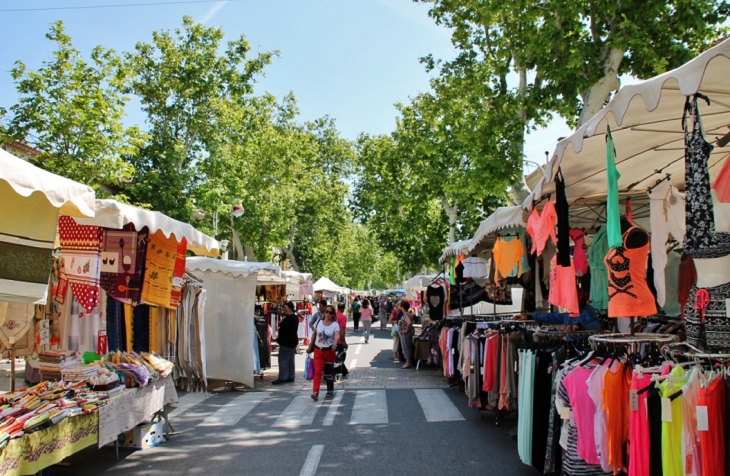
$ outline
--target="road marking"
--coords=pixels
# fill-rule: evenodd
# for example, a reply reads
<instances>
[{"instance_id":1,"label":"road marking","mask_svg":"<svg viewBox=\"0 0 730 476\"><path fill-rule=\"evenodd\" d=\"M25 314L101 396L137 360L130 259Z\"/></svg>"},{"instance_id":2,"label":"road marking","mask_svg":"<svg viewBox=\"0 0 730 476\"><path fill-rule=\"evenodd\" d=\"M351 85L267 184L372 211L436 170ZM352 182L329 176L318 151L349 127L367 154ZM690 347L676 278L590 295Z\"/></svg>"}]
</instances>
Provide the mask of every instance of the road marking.
<instances>
[{"instance_id":1,"label":"road marking","mask_svg":"<svg viewBox=\"0 0 730 476\"><path fill-rule=\"evenodd\" d=\"M442 389L414 389L415 394L428 422L459 421L465 420L460 412Z\"/></svg>"},{"instance_id":2,"label":"road marking","mask_svg":"<svg viewBox=\"0 0 730 476\"><path fill-rule=\"evenodd\" d=\"M388 423L388 416L386 394L386 390L370 390L366 391L357 391L356 399L349 424L377 424Z\"/></svg>"},{"instance_id":3,"label":"road marking","mask_svg":"<svg viewBox=\"0 0 730 476\"><path fill-rule=\"evenodd\" d=\"M234 399L209 416L197 426L209 427L218 426L232 426L236 424L252 410L257 405L270 395L263 392L253 392L244 394Z\"/></svg>"},{"instance_id":4,"label":"road marking","mask_svg":"<svg viewBox=\"0 0 730 476\"><path fill-rule=\"evenodd\" d=\"M362 347L362 345L358 345L355 350L354 354L356 355L360 354Z\"/></svg>"},{"instance_id":5,"label":"road marking","mask_svg":"<svg viewBox=\"0 0 730 476\"><path fill-rule=\"evenodd\" d=\"M170 412L170 416L178 416L185 412L194 406L208 398L210 395L209 393L201 392L190 392L179 398L179 402L176 408Z\"/></svg>"},{"instance_id":6,"label":"road marking","mask_svg":"<svg viewBox=\"0 0 730 476\"><path fill-rule=\"evenodd\" d=\"M334 398L330 404L327 413L323 422L323 426L332 426L336 415L338 412L343 395L345 391L337 391Z\"/></svg>"},{"instance_id":7,"label":"road marking","mask_svg":"<svg viewBox=\"0 0 730 476\"><path fill-rule=\"evenodd\" d=\"M357 367L357 359L352 359L350 367L350 369L353 369Z\"/></svg>"},{"instance_id":8,"label":"road marking","mask_svg":"<svg viewBox=\"0 0 730 476\"><path fill-rule=\"evenodd\" d=\"M297 395L272 426L277 427L294 427L302 425L311 425L315 417L317 410L321 406L311 399L311 394L308 390Z\"/></svg>"},{"instance_id":9,"label":"road marking","mask_svg":"<svg viewBox=\"0 0 730 476\"><path fill-rule=\"evenodd\" d=\"M313 445L309 452L299 476L314 476L316 473L322 453L323 455L324 445Z\"/></svg>"}]
</instances>

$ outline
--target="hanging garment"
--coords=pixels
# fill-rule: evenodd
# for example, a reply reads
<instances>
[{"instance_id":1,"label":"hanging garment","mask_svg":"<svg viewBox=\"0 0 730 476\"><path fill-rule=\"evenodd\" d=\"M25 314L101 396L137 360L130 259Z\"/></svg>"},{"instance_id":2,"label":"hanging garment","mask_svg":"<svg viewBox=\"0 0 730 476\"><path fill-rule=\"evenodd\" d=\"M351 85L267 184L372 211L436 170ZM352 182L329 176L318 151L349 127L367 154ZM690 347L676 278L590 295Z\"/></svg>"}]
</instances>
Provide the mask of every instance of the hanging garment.
<instances>
[{"instance_id":1,"label":"hanging garment","mask_svg":"<svg viewBox=\"0 0 730 476\"><path fill-rule=\"evenodd\" d=\"M34 305L27 303L5 302L0 300L0 341L5 348L9 347L11 341L17 342L25 336L33 324L34 313Z\"/></svg>"},{"instance_id":2,"label":"hanging garment","mask_svg":"<svg viewBox=\"0 0 730 476\"><path fill-rule=\"evenodd\" d=\"M687 97L683 117L683 127L685 134L685 194L686 232L684 244L684 251L691 255L695 251L714 247L716 244L713 199L712 201L708 161L714 147L704 139L699 110L696 97Z\"/></svg>"},{"instance_id":3,"label":"hanging garment","mask_svg":"<svg viewBox=\"0 0 730 476\"><path fill-rule=\"evenodd\" d=\"M712 185L712 189L714 189L717 195L719 203L730 203L730 160L726 158L720 171Z\"/></svg>"},{"instance_id":4,"label":"hanging garment","mask_svg":"<svg viewBox=\"0 0 730 476\"><path fill-rule=\"evenodd\" d=\"M681 257L676 251L670 251L667 256L667 263L665 269L665 282L666 286L665 293L665 303L662 307L662 309L667 316L674 317L678 317L680 314L680 306L678 298L678 289L679 269Z\"/></svg>"},{"instance_id":5,"label":"hanging garment","mask_svg":"<svg viewBox=\"0 0 730 476\"><path fill-rule=\"evenodd\" d=\"M141 298L146 304L156 305L170 309L176 309L180 302L186 258L187 241L184 237L179 243L172 233L168 239L161 230L150 236L146 257L145 270Z\"/></svg>"},{"instance_id":6,"label":"hanging garment","mask_svg":"<svg viewBox=\"0 0 730 476\"><path fill-rule=\"evenodd\" d=\"M652 383L652 379L651 375L641 374L634 371L631 384L631 391L636 393L633 407L630 407L629 454L629 466L628 473L632 476L649 476L650 443L649 424L647 413L648 406L646 402L648 392L637 393Z\"/></svg>"},{"instance_id":7,"label":"hanging garment","mask_svg":"<svg viewBox=\"0 0 730 476\"><path fill-rule=\"evenodd\" d=\"M69 309L69 314L65 317L66 321L63 326L59 326L60 347L69 350L79 351L81 353L88 351L97 352L99 330L103 329L100 314L100 306L95 307L91 312L87 312L75 298L72 293L70 295L71 305Z\"/></svg>"},{"instance_id":8,"label":"hanging garment","mask_svg":"<svg viewBox=\"0 0 730 476\"><path fill-rule=\"evenodd\" d=\"M542 211L542 216L534 207L528 219L526 230L531 237L533 243L531 253L541 255L549 238L552 239L553 244L557 243L555 231L555 227L557 220L557 216L555 208L551 200L548 198Z\"/></svg>"},{"instance_id":9,"label":"hanging garment","mask_svg":"<svg viewBox=\"0 0 730 476\"><path fill-rule=\"evenodd\" d=\"M594 423L594 418L596 410L596 406L588 394L588 387L587 383L588 379L592 373L594 369L588 369L578 366L569 372L564 379L563 383L568 393L570 406L573 411L573 416L577 430L577 441L578 453L583 460L589 464L594 465L599 465L600 461L598 457L595 440Z\"/></svg>"},{"instance_id":10,"label":"hanging garment","mask_svg":"<svg viewBox=\"0 0 730 476\"><path fill-rule=\"evenodd\" d=\"M101 287L106 291L108 295L126 304L136 305L140 300L140 291L142 287L143 273L147 248L148 232L145 227L139 234L131 223L122 230L106 230L104 234L103 245L101 256Z\"/></svg>"},{"instance_id":11,"label":"hanging garment","mask_svg":"<svg viewBox=\"0 0 730 476\"><path fill-rule=\"evenodd\" d=\"M662 434L662 410L661 395L660 390L657 386L650 388L647 392L647 399L646 399L650 446L649 449L649 476L663 476Z\"/></svg>"},{"instance_id":12,"label":"hanging garment","mask_svg":"<svg viewBox=\"0 0 730 476\"><path fill-rule=\"evenodd\" d=\"M588 386L588 394L596 406L596 411L594 415L594 430L596 442L596 448L601 467L606 472L611 472L615 469L609 462L609 455L608 430L606 418L607 412L604 403L604 396L603 392L604 386L604 377L608 369L608 365L599 365L594 370L586 382Z\"/></svg>"},{"instance_id":13,"label":"hanging garment","mask_svg":"<svg viewBox=\"0 0 730 476\"><path fill-rule=\"evenodd\" d=\"M552 269L551 273L554 272L554 280L551 274L551 278L549 300L550 303L565 309L572 315L578 315L580 311L577 292L577 287L575 271L572 264L569 266L560 266L557 262L557 255L553 260L551 264Z\"/></svg>"},{"instance_id":14,"label":"hanging garment","mask_svg":"<svg viewBox=\"0 0 730 476\"><path fill-rule=\"evenodd\" d=\"M427 287L426 294L429 307L429 316L431 320L440 320L444 318L445 314L446 291L444 286L437 282L438 283L433 283Z\"/></svg>"},{"instance_id":15,"label":"hanging garment","mask_svg":"<svg viewBox=\"0 0 730 476\"><path fill-rule=\"evenodd\" d=\"M680 308L681 317L685 318L684 310L688 300L691 289L697 283L697 272L692 257L682 253L680 260L678 281L677 286L678 290L677 291Z\"/></svg>"},{"instance_id":16,"label":"hanging garment","mask_svg":"<svg viewBox=\"0 0 730 476\"><path fill-rule=\"evenodd\" d=\"M727 300L730 299L730 282L715 287L699 288L695 285L691 288L687 302L684 309L687 342L703 350L712 351L721 351L730 349L730 318L728 318Z\"/></svg>"},{"instance_id":17,"label":"hanging garment","mask_svg":"<svg viewBox=\"0 0 730 476\"><path fill-rule=\"evenodd\" d=\"M684 476L684 466L682 446L683 446L682 435L683 429L682 394L670 402L671 410L670 422L663 418L662 425L662 439L661 448L663 472L664 476ZM683 385L687 380L685 370L680 366L676 366L670 373L671 378L665 381L660 384L662 398L668 398L674 395Z\"/></svg>"},{"instance_id":18,"label":"hanging garment","mask_svg":"<svg viewBox=\"0 0 730 476\"><path fill-rule=\"evenodd\" d=\"M77 224L74 219L68 216L59 216L59 236L63 257L63 268L60 279L69 284L76 299L89 313L97 306L99 301L101 253L103 234L103 228L95 226L81 225ZM59 291L64 292L65 288Z\"/></svg>"},{"instance_id":19,"label":"hanging garment","mask_svg":"<svg viewBox=\"0 0 730 476\"><path fill-rule=\"evenodd\" d=\"M664 306L666 297L665 288L665 267L667 262L666 251L666 243L670 234L673 238L681 243L684 239L685 229L684 219L685 199L684 194L680 193L669 181L663 181L652 189L649 193L650 201L651 245L652 260L654 272L654 285L657 291L657 301L660 306Z\"/></svg>"},{"instance_id":20,"label":"hanging garment","mask_svg":"<svg viewBox=\"0 0 730 476\"><path fill-rule=\"evenodd\" d=\"M314 295L313 284L311 280L308 280L304 283L300 284L299 289L300 296Z\"/></svg>"},{"instance_id":21,"label":"hanging garment","mask_svg":"<svg viewBox=\"0 0 730 476\"><path fill-rule=\"evenodd\" d=\"M569 205L567 201L565 189L565 182L560 168L555 176L556 198L557 230L557 243L558 265L566 267L571 265L570 246Z\"/></svg>"},{"instance_id":22,"label":"hanging garment","mask_svg":"<svg viewBox=\"0 0 730 476\"><path fill-rule=\"evenodd\" d=\"M608 317L649 316L657 313L655 300L647 284L645 276L649 246L649 241L647 236L647 244L638 248L626 248L625 244L616 248L611 248L605 258L605 262L609 273L609 294ZM638 227L631 227L624 235L624 243L633 231L647 233Z\"/></svg>"},{"instance_id":23,"label":"hanging garment","mask_svg":"<svg viewBox=\"0 0 730 476\"><path fill-rule=\"evenodd\" d=\"M471 256L464 259L463 263L464 269L463 274L464 278L482 278L488 275L487 268L487 260L479 257Z\"/></svg>"},{"instance_id":24,"label":"hanging garment","mask_svg":"<svg viewBox=\"0 0 730 476\"><path fill-rule=\"evenodd\" d=\"M683 440L682 451L682 456L684 464L684 476L701 476L702 472L702 466L700 446L700 432L698 431L697 416L697 409L700 385L699 369L695 367L691 371L686 384L681 388L682 392L682 417L683 423L682 436Z\"/></svg>"},{"instance_id":25,"label":"hanging garment","mask_svg":"<svg viewBox=\"0 0 730 476\"><path fill-rule=\"evenodd\" d=\"M610 248L620 247L623 243L621 233L619 202L618 191L618 181L621 176L616 167L615 160L616 151L610 129L606 133L606 156L607 178L607 203L606 208L607 222L608 244Z\"/></svg>"},{"instance_id":26,"label":"hanging garment","mask_svg":"<svg viewBox=\"0 0 730 476\"><path fill-rule=\"evenodd\" d=\"M590 267L591 282L590 283L590 300L592 305L595 309L606 310L608 307L608 273L604 259L608 252L607 230L607 226L601 226L594 236L592 244L588 251L588 259Z\"/></svg>"},{"instance_id":27,"label":"hanging garment","mask_svg":"<svg viewBox=\"0 0 730 476\"><path fill-rule=\"evenodd\" d=\"M610 367L604 375L603 386L603 403L606 414L606 419L608 438L607 457L609 465L613 467L614 474L625 471L624 462L625 458L624 450L629 437L629 429L630 413L629 400L630 374L626 372L626 368L623 362L619 361Z\"/></svg>"},{"instance_id":28,"label":"hanging garment","mask_svg":"<svg viewBox=\"0 0 730 476\"><path fill-rule=\"evenodd\" d=\"M726 399L724 379L720 377L713 380L705 387L700 388L698 394L698 406L706 407L708 419L708 431L700 431L702 454L702 476L725 476L726 465L725 440L726 415L725 411Z\"/></svg>"},{"instance_id":29,"label":"hanging garment","mask_svg":"<svg viewBox=\"0 0 730 476\"><path fill-rule=\"evenodd\" d=\"M500 274L502 279L507 277L515 266L519 264L519 274L522 275L521 258L524 254L524 249L520 240L516 238L509 242L500 237L495 244L492 253L497 270Z\"/></svg>"},{"instance_id":30,"label":"hanging garment","mask_svg":"<svg viewBox=\"0 0 730 476\"><path fill-rule=\"evenodd\" d=\"M583 275L587 274L589 267L587 256L585 241L585 236L586 234L584 230L576 229L572 229L570 232L570 236L574 243L573 260L576 274Z\"/></svg>"},{"instance_id":31,"label":"hanging garment","mask_svg":"<svg viewBox=\"0 0 730 476\"><path fill-rule=\"evenodd\" d=\"M716 246L712 247L686 252L696 259L711 259L724 257L730 254L730 233L724 232L718 232L715 235Z\"/></svg>"}]
</instances>

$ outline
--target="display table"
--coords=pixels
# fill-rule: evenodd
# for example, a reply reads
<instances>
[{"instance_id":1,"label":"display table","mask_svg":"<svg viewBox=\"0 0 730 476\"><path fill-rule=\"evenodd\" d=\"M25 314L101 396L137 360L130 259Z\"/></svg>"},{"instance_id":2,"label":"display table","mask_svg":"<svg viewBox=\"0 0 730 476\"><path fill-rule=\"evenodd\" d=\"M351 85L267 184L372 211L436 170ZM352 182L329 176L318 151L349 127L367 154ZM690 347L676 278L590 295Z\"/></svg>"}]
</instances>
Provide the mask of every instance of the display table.
<instances>
[{"instance_id":1,"label":"display table","mask_svg":"<svg viewBox=\"0 0 730 476\"><path fill-rule=\"evenodd\" d=\"M172 377L169 376L150 383L142 388L132 388L117 394L96 412L69 418L47 428L10 441L6 447L0 451L0 475L18 476L34 474L93 444L103 445L117 440L117 436L148 420L158 412L164 412L167 405L179 401Z\"/></svg>"}]
</instances>

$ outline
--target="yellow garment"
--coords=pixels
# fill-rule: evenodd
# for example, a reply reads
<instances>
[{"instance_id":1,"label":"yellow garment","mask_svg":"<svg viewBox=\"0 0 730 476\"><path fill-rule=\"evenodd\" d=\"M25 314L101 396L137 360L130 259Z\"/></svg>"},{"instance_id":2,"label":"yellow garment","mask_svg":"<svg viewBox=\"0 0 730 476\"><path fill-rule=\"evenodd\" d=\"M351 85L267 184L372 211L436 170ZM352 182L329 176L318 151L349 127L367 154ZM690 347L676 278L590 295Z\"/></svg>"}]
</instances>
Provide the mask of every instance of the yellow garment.
<instances>
[{"instance_id":1,"label":"yellow garment","mask_svg":"<svg viewBox=\"0 0 730 476\"><path fill-rule=\"evenodd\" d=\"M151 307L149 315L149 351L160 354L158 347L158 330L159 312L159 308Z\"/></svg>"},{"instance_id":2,"label":"yellow garment","mask_svg":"<svg viewBox=\"0 0 730 476\"><path fill-rule=\"evenodd\" d=\"M522 267L521 258L524 254L524 248L518 237L509 242L499 237L494 246L492 254L495 261L496 268L502 278L506 278L514 268L518 264L518 278L522 273Z\"/></svg>"},{"instance_id":3,"label":"yellow garment","mask_svg":"<svg viewBox=\"0 0 730 476\"><path fill-rule=\"evenodd\" d=\"M174 309L178 307L182 292L183 277L185 270L185 258L187 241L184 237L179 243L172 233L168 239L161 230L150 236L147 249L144 278L141 296L143 303Z\"/></svg>"},{"instance_id":4,"label":"yellow garment","mask_svg":"<svg viewBox=\"0 0 730 476\"><path fill-rule=\"evenodd\" d=\"M128 304L124 304L124 318L126 334L126 352L133 352L133 307Z\"/></svg>"},{"instance_id":5,"label":"yellow garment","mask_svg":"<svg viewBox=\"0 0 730 476\"><path fill-rule=\"evenodd\" d=\"M682 400L683 396L680 396L671 401L671 422L662 421L662 436L661 440L662 456L662 467L664 476L684 476L683 451L683 423ZM667 398L680 391L682 386L687 382L688 377L681 366L677 366L670 372L670 378L660 384L660 394L662 398Z\"/></svg>"}]
</instances>

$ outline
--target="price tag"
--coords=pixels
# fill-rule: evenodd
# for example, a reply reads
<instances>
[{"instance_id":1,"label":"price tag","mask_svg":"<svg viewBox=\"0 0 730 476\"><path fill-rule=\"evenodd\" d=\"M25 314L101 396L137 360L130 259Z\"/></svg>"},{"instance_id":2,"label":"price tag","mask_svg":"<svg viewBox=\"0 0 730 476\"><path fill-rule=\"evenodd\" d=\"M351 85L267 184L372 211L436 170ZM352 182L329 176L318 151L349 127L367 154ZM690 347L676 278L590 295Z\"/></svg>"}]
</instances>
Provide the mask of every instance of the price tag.
<instances>
[{"instance_id":1,"label":"price tag","mask_svg":"<svg viewBox=\"0 0 730 476\"><path fill-rule=\"evenodd\" d=\"M569 420L570 418L570 414L571 412L569 407L561 407L560 410L560 416L562 420Z\"/></svg>"},{"instance_id":2,"label":"price tag","mask_svg":"<svg viewBox=\"0 0 730 476\"><path fill-rule=\"evenodd\" d=\"M629 394L630 400L630 407L631 411L638 411L639 409L639 401L638 394L637 390L631 390Z\"/></svg>"},{"instance_id":3,"label":"price tag","mask_svg":"<svg viewBox=\"0 0 730 476\"><path fill-rule=\"evenodd\" d=\"M664 397L666 398L661 398L661 420L665 422L672 422L672 414L671 399Z\"/></svg>"},{"instance_id":4,"label":"price tag","mask_svg":"<svg viewBox=\"0 0 730 476\"><path fill-rule=\"evenodd\" d=\"M707 406L696 406L697 420L697 431L709 431L709 425L708 410Z\"/></svg>"}]
</instances>

